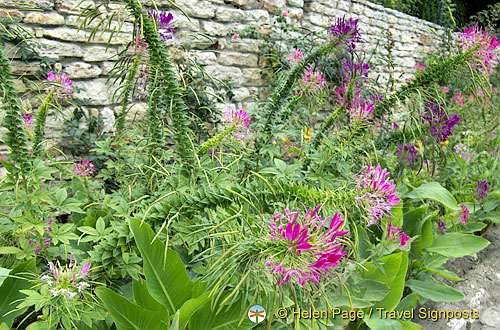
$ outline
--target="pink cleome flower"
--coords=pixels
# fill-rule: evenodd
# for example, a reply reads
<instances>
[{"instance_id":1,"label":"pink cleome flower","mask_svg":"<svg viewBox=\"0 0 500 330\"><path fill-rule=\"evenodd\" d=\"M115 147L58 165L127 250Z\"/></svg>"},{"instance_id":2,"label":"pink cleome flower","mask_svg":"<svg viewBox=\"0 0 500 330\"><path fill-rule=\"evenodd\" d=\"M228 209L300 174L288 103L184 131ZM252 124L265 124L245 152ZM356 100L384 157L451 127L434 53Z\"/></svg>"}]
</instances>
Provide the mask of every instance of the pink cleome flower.
<instances>
[{"instance_id":1,"label":"pink cleome flower","mask_svg":"<svg viewBox=\"0 0 500 330\"><path fill-rule=\"evenodd\" d=\"M239 109L233 109L229 106L222 114L225 120L226 124L230 125L234 125L237 131L234 136L234 137L239 139L243 139L247 137L249 133L249 127L251 122L251 118L247 115L249 114L243 110Z\"/></svg>"},{"instance_id":2,"label":"pink cleome flower","mask_svg":"<svg viewBox=\"0 0 500 330\"><path fill-rule=\"evenodd\" d=\"M316 71L309 67L306 72L302 74L302 78L300 79L300 83L304 85L305 89L309 91L313 91L320 90L324 89L326 86L325 74L321 72L316 70Z\"/></svg>"},{"instance_id":3,"label":"pink cleome flower","mask_svg":"<svg viewBox=\"0 0 500 330\"><path fill-rule=\"evenodd\" d=\"M368 221L368 226L380 220L391 210L392 206L398 204L400 200L397 196L396 188L394 180L388 178L390 173L385 169L381 168L379 163L375 168L369 164L368 166L364 166L359 174L355 174L354 178L357 182L356 190L357 190L362 194L354 199L359 203L360 207L364 205L367 207L372 219Z\"/></svg>"},{"instance_id":4,"label":"pink cleome flower","mask_svg":"<svg viewBox=\"0 0 500 330\"><path fill-rule=\"evenodd\" d=\"M45 89L46 91L50 91L54 90L57 98L61 99L70 98L73 91L72 88L72 82L68 76L64 73L56 74L51 71L47 73L47 77L44 81L48 83Z\"/></svg>"},{"instance_id":5,"label":"pink cleome flower","mask_svg":"<svg viewBox=\"0 0 500 330\"><path fill-rule=\"evenodd\" d=\"M467 220L468 220L470 216L470 212L463 202L462 204L460 204L461 209L459 213L459 218L462 225L465 225Z\"/></svg>"},{"instance_id":6,"label":"pink cleome flower","mask_svg":"<svg viewBox=\"0 0 500 330\"><path fill-rule=\"evenodd\" d=\"M424 63L416 62L414 66L414 69L418 70L423 71L426 69L426 65Z\"/></svg>"},{"instance_id":7,"label":"pink cleome flower","mask_svg":"<svg viewBox=\"0 0 500 330\"><path fill-rule=\"evenodd\" d=\"M94 165L87 159L83 159L78 162L74 165L73 172L78 176L85 177L90 176L95 172L94 167Z\"/></svg>"},{"instance_id":8,"label":"pink cleome flower","mask_svg":"<svg viewBox=\"0 0 500 330\"><path fill-rule=\"evenodd\" d=\"M458 37L458 38L461 43L460 48L467 50L478 45L478 49L476 52L476 64L479 64L483 68L485 73L487 74L491 73L491 69L498 65L498 61L500 41L497 37L489 32L483 31L483 28L478 26L477 21L475 25L465 29Z\"/></svg>"},{"instance_id":9,"label":"pink cleome flower","mask_svg":"<svg viewBox=\"0 0 500 330\"><path fill-rule=\"evenodd\" d=\"M234 35L233 33L232 39L234 40L239 38L241 36L237 33L235 33Z\"/></svg>"},{"instance_id":10,"label":"pink cleome flower","mask_svg":"<svg viewBox=\"0 0 500 330\"><path fill-rule=\"evenodd\" d=\"M303 218L297 211L285 209L284 214L278 212L270 221L270 240L276 244L275 248L277 252L269 256L265 265L272 268L268 271L277 277L276 285L282 285L286 283L300 284L304 287L309 281L318 284L332 274L332 268L338 264L347 251L343 251L343 246L336 242L336 238L349 233L340 229L344 221L339 213L324 219L317 214L321 204L313 210L309 209Z\"/></svg>"},{"instance_id":11,"label":"pink cleome flower","mask_svg":"<svg viewBox=\"0 0 500 330\"><path fill-rule=\"evenodd\" d=\"M355 122L360 123L371 124L371 120L373 116L374 105L365 102L365 101L361 102L361 100L356 100L352 106L345 112L349 114L351 124Z\"/></svg>"},{"instance_id":12,"label":"pink cleome flower","mask_svg":"<svg viewBox=\"0 0 500 330\"><path fill-rule=\"evenodd\" d=\"M402 228L393 227L391 221L388 226L388 231L387 238L388 238L395 241L400 240L400 247L404 247L409 239L409 236L402 232Z\"/></svg>"},{"instance_id":13,"label":"pink cleome flower","mask_svg":"<svg viewBox=\"0 0 500 330\"><path fill-rule=\"evenodd\" d=\"M297 63L301 61L305 55L305 54L302 50L298 49L294 49L293 54L291 54L288 58L288 60L292 65Z\"/></svg>"},{"instance_id":14,"label":"pink cleome flower","mask_svg":"<svg viewBox=\"0 0 500 330\"><path fill-rule=\"evenodd\" d=\"M51 288L49 291L54 297L63 296L72 299L79 293L83 294L83 290L90 285L85 281L88 275L90 269L91 263L89 262L81 266L80 270L77 270L77 263L76 259L73 259L73 255L71 253L69 263L63 267L57 260L57 266L52 262L48 263L51 276L45 275L40 278L40 280Z\"/></svg>"}]
</instances>

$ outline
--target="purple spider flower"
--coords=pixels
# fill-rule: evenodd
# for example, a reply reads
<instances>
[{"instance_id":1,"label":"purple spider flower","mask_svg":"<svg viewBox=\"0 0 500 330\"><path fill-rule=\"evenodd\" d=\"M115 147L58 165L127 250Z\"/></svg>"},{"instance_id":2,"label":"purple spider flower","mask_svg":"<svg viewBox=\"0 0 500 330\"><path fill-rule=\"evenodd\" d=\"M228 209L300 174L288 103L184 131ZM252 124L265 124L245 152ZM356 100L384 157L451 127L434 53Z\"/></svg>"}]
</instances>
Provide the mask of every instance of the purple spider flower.
<instances>
[{"instance_id":1,"label":"purple spider flower","mask_svg":"<svg viewBox=\"0 0 500 330\"><path fill-rule=\"evenodd\" d=\"M439 220L438 223L438 229L441 230L441 234L445 234L447 230L447 228L445 222L443 220Z\"/></svg>"},{"instance_id":2,"label":"purple spider flower","mask_svg":"<svg viewBox=\"0 0 500 330\"><path fill-rule=\"evenodd\" d=\"M404 166L407 166L411 168L415 167L418 163L418 152L417 148L413 145L412 144L408 144L403 146L398 144L397 149L394 153L397 157L398 158L398 162Z\"/></svg>"},{"instance_id":3,"label":"purple spider flower","mask_svg":"<svg viewBox=\"0 0 500 330\"><path fill-rule=\"evenodd\" d=\"M331 37L329 42L335 42L336 46L340 40L346 45L348 51L351 53L355 50L355 43L360 41L361 39L358 26L358 19L351 19L350 17L348 21L345 17L339 18L328 28L328 32Z\"/></svg>"},{"instance_id":4,"label":"purple spider flower","mask_svg":"<svg viewBox=\"0 0 500 330\"><path fill-rule=\"evenodd\" d=\"M78 176L84 177L91 176L94 172L94 165L87 159L83 159L78 162L74 165L73 172Z\"/></svg>"},{"instance_id":5,"label":"purple spider flower","mask_svg":"<svg viewBox=\"0 0 500 330\"><path fill-rule=\"evenodd\" d=\"M302 50L298 49L294 49L293 53L288 57L288 61L289 61L291 65L293 65L301 61L305 55L305 54Z\"/></svg>"},{"instance_id":6,"label":"purple spider flower","mask_svg":"<svg viewBox=\"0 0 500 330\"><path fill-rule=\"evenodd\" d=\"M47 73L47 77L44 81L48 83L44 90L49 91L55 91L55 94L58 99L65 99L70 98L73 91L72 88L72 82L68 76L64 73L58 74L54 73L51 71Z\"/></svg>"},{"instance_id":7,"label":"purple spider flower","mask_svg":"<svg viewBox=\"0 0 500 330\"><path fill-rule=\"evenodd\" d=\"M305 287L307 283L314 282L317 286L321 282L328 282L328 276L333 273L332 268L336 266L347 252L342 250L343 246L336 242L336 238L348 234L348 231L340 230L344 222L338 212L332 217L323 218L317 214L321 204L312 211L310 207L304 217L300 216L299 212L291 211L285 208L284 215L278 212L270 221L270 241L274 242L278 253L274 253L267 259L266 266L272 268L268 271L277 277L276 285L282 285L289 282Z\"/></svg>"},{"instance_id":8,"label":"purple spider flower","mask_svg":"<svg viewBox=\"0 0 500 330\"><path fill-rule=\"evenodd\" d=\"M370 68L369 64L361 62L355 62L348 59L344 63L341 70L343 75L346 82L349 82L354 79L361 77L367 77ZM367 79L363 79L358 81L357 79L356 84L360 85L364 81Z\"/></svg>"},{"instance_id":9,"label":"purple spider flower","mask_svg":"<svg viewBox=\"0 0 500 330\"><path fill-rule=\"evenodd\" d=\"M369 226L383 218L383 216L389 213L393 205L398 204L400 200L397 196L396 188L394 180L388 178L389 174L386 169L382 169L379 163L376 167L370 165L364 166L361 172L357 174L353 177L357 182L356 190L362 193L354 199L360 204L360 206L366 205L373 220L369 220L367 225Z\"/></svg>"},{"instance_id":10,"label":"purple spider flower","mask_svg":"<svg viewBox=\"0 0 500 330\"><path fill-rule=\"evenodd\" d=\"M476 52L476 64L481 66L486 74L489 74L494 67L498 65L499 59L499 53L498 49L500 45L500 40L497 40L497 37L490 32L483 31L482 27L478 27L477 21L475 25L465 29L458 37L459 41L461 42L460 47L465 50L469 49L475 46L479 45L479 48Z\"/></svg>"},{"instance_id":11,"label":"purple spider flower","mask_svg":"<svg viewBox=\"0 0 500 330\"><path fill-rule=\"evenodd\" d=\"M348 113L350 117L350 124L357 123L371 124L370 119L374 118L373 117L374 104L369 104L363 101L361 104L361 100L355 100L351 106L351 107L347 109L346 113Z\"/></svg>"},{"instance_id":12,"label":"purple spider flower","mask_svg":"<svg viewBox=\"0 0 500 330\"><path fill-rule=\"evenodd\" d=\"M24 124L29 128L33 123L33 115L31 114L23 114L22 116L24 120Z\"/></svg>"},{"instance_id":13,"label":"purple spider flower","mask_svg":"<svg viewBox=\"0 0 500 330\"><path fill-rule=\"evenodd\" d=\"M176 33L176 31L171 25L173 18L172 13L168 13L162 12L158 13L153 10L148 12L148 18L149 18L155 21L157 30L159 34L163 41L166 41L173 38L173 33Z\"/></svg>"},{"instance_id":14,"label":"purple spider flower","mask_svg":"<svg viewBox=\"0 0 500 330\"><path fill-rule=\"evenodd\" d=\"M486 180L477 180L477 198L480 200L484 199L483 198L487 197L487 191L490 189Z\"/></svg>"},{"instance_id":15,"label":"purple spider flower","mask_svg":"<svg viewBox=\"0 0 500 330\"><path fill-rule=\"evenodd\" d=\"M300 81L299 81L305 91L302 92L302 94L309 94L318 90L323 90L326 86L325 74L310 67L308 67L306 72L302 74Z\"/></svg>"},{"instance_id":16,"label":"purple spider flower","mask_svg":"<svg viewBox=\"0 0 500 330\"><path fill-rule=\"evenodd\" d=\"M91 264L90 262L82 266L80 270L77 269L77 262L71 253L69 262L66 266L61 266L58 260L57 266L52 262L48 263L49 268L52 279L46 274L39 279L53 289L48 290L53 294L53 297L63 296L72 299L79 293L84 293L84 288L90 286L85 280L88 274Z\"/></svg>"},{"instance_id":17,"label":"purple spider flower","mask_svg":"<svg viewBox=\"0 0 500 330\"><path fill-rule=\"evenodd\" d=\"M430 124L430 131L431 135L435 136L438 142L443 142L447 140L449 136L453 135L453 127L460 121L460 117L454 114L448 115L444 108L443 104L439 105L431 103L426 103L426 108L424 113L422 116L422 124L427 123L426 122Z\"/></svg>"}]
</instances>

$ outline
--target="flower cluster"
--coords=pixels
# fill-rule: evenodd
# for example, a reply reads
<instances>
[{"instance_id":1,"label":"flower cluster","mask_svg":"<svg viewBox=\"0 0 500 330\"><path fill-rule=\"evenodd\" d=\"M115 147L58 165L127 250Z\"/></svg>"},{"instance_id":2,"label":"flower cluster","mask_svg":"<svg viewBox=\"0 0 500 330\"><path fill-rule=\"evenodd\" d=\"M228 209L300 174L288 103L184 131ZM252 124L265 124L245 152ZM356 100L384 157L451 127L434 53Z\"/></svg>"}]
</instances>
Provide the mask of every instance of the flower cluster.
<instances>
[{"instance_id":1,"label":"flower cluster","mask_svg":"<svg viewBox=\"0 0 500 330\"><path fill-rule=\"evenodd\" d=\"M27 234L32 235L28 239L29 248L35 246L35 249L32 251L36 254L40 253L44 248L46 249L50 247L50 245L52 242L52 238L47 238L42 236L41 240L39 240L36 234L36 231L33 227L31 230L27 232L22 234L25 238ZM48 232L52 231L52 226L53 218L49 218L47 221L43 220L44 222L48 224L49 225L43 228L44 232Z\"/></svg>"},{"instance_id":2,"label":"flower cluster","mask_svg":"<svg viewBox=\"0 0 500 330\"><path fill-rule=\"evenodd\" d=\"M456 104L464 106L466 103L466 96L462 94L456 92L451 101Z\"/></svg>"},{"instance_id":3,"label":"flower cluster","mask_svg":"<svg viewBox=\"0 0 500 330\"><path fill-rule=\"evenodd\" d=\"M430 124L430 131L431 135L435 136L438 142L443 142L447 140L447 138L453 134L453 127L460 121L460 117L454 114L448 115L444 108L443 104L439 105L431 103L426 103L426 108L424 113L422 116L422 124L427 123L426 122Z\"/></svg>"},{"instance_id":4,"label":"flower cluster","mask_svg":"<svg viewBox=\"0 0 500 330\"><path fill-rule=\"evenodd\" d=\"M248 137L249 131L249 127L251 122L251 118L248 115L244 110L237 109L233 109L229 107L224 111L222 113L226 124L230 125L234 125L234 126L237 131L233 136L238 139L244 139Z\"/></svg>"},{"instance_id":5,"label":"flower cluster","mask_svg":"<svg viewBox=\"0 0 500 330\"><path fill-rule=\"evenodd\" d=\"M461 209L459 213L459 218L462 225L465 225L466 221L467 220L468 220L470 216L470 212L466 206L462 203L463 204L460 204Z\"/></svg>"},{"instance_id":6,"label":"flower cluster","mask_svg":"<svg viewBox=\"0 0 500 330\"><path fill-rule=\"evenodd\" d=\"M293 65L299 62L304 58L305 54L302 50L298 49L294 49L293 53L288 57L288 60L291 65Z\"/></svg>"},{"instance_id":7,"label":"flower cluster","mask_svg":"<svg viewBox=\"0 0 500 330\"><path fill-rule=\"evenodd\" d=\"M148 44L141 39L143 38L139 36L139 37L134 38L133 47L134 50L138 53L147 53L147 50Z\"/></svg>"},{"instance_id":8,"label":"flower cluster","mask_svg":"<svg viewBox=\"0 0 500 330\"><path fill-rule=\"evenodd\" d=\"M477 183L477 197L480 201L481 200L487 196L487 191L490 189L487 181L485 180L478 180Z\"/></svg>"},{"instance_id":9,"label":"flower cluster","mask_svg":"<svg viewBox=\"0 0 500 330\"><path fill-rule=\"evenodd\" d=\"M336 238L349 233L340 229L344 221L338 212L332 217L323 218L317 214L321 204L313 210L309 209L303 218L297 211L285 209L284 214L278 212L270 221L270 240L277 251L272 251L265 265L271 267L269 271L277 277L277 286L288 282L305 286L308 281L312 281L317 285L332 273L332 268L338 264L347 251L343 251L343 246L336 242Z\"/></svg>"},{"instance_id":10,"label":"flower cluster","mask_svg":"<svg viewBox=\"0 0 500 330\"><path fill-rule=\"evenodd\" d=\"M31 126L33 123L33 115L29 114L23 114L22 116L24 121L24 125L25 124L27 128L31 127Z\"/></svg>"},{"instance_id":11,"label":"flower cluster","mask_svg":"<svg viewBox=\"0 0 500 330\"><path fill-rule=\"evenodd\" d=\"M397 156L398 161L401 165L406 166L412 168L418 165L418 150L414 145L410 144L406 145L406 143L403 147L403 145L399 145L398 144L397 149L393 154Z\"/></svg>"},{"instance_id":12,"label":"flower cluster","mask_svg":"<svg viewBox=\"0 0 500 330\"><path fill-rule=\"evenodd\" d=\"M73 91L72 88L72 82L68 76L64 73L58 74L54 73L51 71L47 73L47 77L44 81L48 83L44 90L49 91L55 91L56 98L61 99L70 98Z\"/></svg>"},{"instance_id":13,"label":"flower cluster","mask_svg":"<svg viewBox=\"0 0 500 330\"><path fill-rule=\"evenodd\" d=\"M388 231L387 238L395 241L399 240L400 242L400 247L404 247L409 239L409 236L402 232L402 228L393 227L391 221L388 226Z\"/></svg>"},{"instance_id":14,"label":"flower cluster","mask_svg":"<svg viewBox=\"0 0 500 330\"><path fill-rule=\"evenodd\" d=\"M439 229L441 234L445 234L447 230L447 227L444 221L442 220L438 220L438 231Z\"/></svg>"},{"instance_id":15,"label":"flower cluster","mask_svg":"<svg viewBox=\"0 0 500 330\"><path fill-rule=\"evenodd\" d=\"M361 39L358 26L358 19L354 19L350 18L348 21L345 17L339 18L328 28L328 32L331 37L329 42L335 42L336 46L341 39L346 46L348 51L352 53L355 48L355 43L360 41Z\"/></svg>"},{"instance_id":16,"label":"flower cluster","mask_svg":"<svg viewBox=\"0 0 500 330\"><path fill-rule=\"evenodd\" d=\"M94 165L87 159L83 159L78 162L74 165L73 172L78 176L84 177L91 176L94 172Z\"/></svg>"},{"instance_id":17,"label":"flower cluster","mask_svg":"<svg viewBox=\"0 0 500 330\"><path fill-rule=\"evenodd\" d=\"M158 34L159 34L163 41L169 40L173 38L173 33L176 33L176 31L171 24L174 16L170 13L161 12L159 13L153 10L148 12L148 18L149 18L155 21Z\"/></svg>"},{"instance_id":18,"label":"flower cluster","mask_svg":"<svg viewBox=\"0 0 500 330\"><path fill-rule=\"evenodd\" d=\"M369 64L362 62L358 62L352 61L348 58L343 64L341 71L345 81L348 82L359 77L367 77L368 72L370 68ZM361 84L361 80L357 80L355 84ZM362 80L365 81L366 81L366 79Z\"/></svg>"},{"instance_id":19,"label":"flower cluster","mask_svg":"<svg viewBox=\"0 0 500 330\"><path fill-rule=\"evenodd\" d=\"M368 222L368 226L371 225L379 220L391 210L392 206L397 204L401 200L397 196L396 188L394 180L388 178L390 173L385 169L381 168L379 163L375 168L369 164L368 166L364 166L359 174L354 175L354 178L357 182L356 190L362 193L354 199L362 206L366 202L369 213L373 219Z\"/></svg>"},{"instance_id":20,"label":"flower cluster","mask_svg":"<svg viewBox=\"0 0 500 330\"><path fill-rule=\"evenodd\" d=\"M362 103L360 99L356 99L353 103L347 110L346 113L348 113L350 117L350 124L356 123L360 123L371 124L370 120L373 116L374 105L363 101Z\"/></svg>"},{"instance_id":21,"label":"flower cluster","mask_svg":"<svg viewBox=\"0 0 500 330\"><path fill-rule=\"evenodd\" d=\"M52 261L48 263L48 264L52 277L48 275L44 275L39 279L51 288L49 291L55 297L61 296L72 299L79 293L83 294L85 288L90 286L86 281L91 264L90 262L83 265L78 271L77 267L77 261L73 259L73 255L71 253L69 264L62 267L57 260L57 268Z\"/></svg>"},{"instance_id":22,"label":"flower cluster","mask_svg":"<svg viewBox=\"0 0 500 330\"><path fill-rule=\"evenodd\" d=\"M458 38L461 43L459 48L466 50L478 45L479 45L479 49L476 51L477 57L477 62L484 70L488 75L494 67L498 65L498 61L500 41L497 37L489 32L483 31L482 27L478 27L478 22L474 26L464 29L464 32L459 34Z\"/></svg>"},{"instance_id":23,"label":"flower cluster","mask_svg":"<svg viewBox=\"0 0 500 330\"><path fill-rule=\"evenodd\" d=\"M476 152L472 153L470 153L469 154L467 145L466 145L462 143L459 143L455 145L454 149L455 151L459 156L460 157L465 160L467 164L469 164L472 157L476 155L477 154Z\"/></svg>"},{"instance_id":24,"label":"flower cluster","mask_svg":"<svg viewBox=\"0 0 500 330\"><path fill-rule=\"evenodd\" d=\"M325 74L319 71L313 70L310 66L305 73L303 73L301 78L299 81L301 88L295 93L305 95L310 95L316 92L323 90L326 86Z\"/></svg>"},{"instance_id":25,"label":"flower cluster","mask_svg":"<svg viewBox=\"0 0 500 330\"><path fill-rule=\"evenodd\" d=\"M426 69L426 65L424 63L416 62L414 66L414 69L421 71L424 71Z\"/></svg>"}]
</instances>

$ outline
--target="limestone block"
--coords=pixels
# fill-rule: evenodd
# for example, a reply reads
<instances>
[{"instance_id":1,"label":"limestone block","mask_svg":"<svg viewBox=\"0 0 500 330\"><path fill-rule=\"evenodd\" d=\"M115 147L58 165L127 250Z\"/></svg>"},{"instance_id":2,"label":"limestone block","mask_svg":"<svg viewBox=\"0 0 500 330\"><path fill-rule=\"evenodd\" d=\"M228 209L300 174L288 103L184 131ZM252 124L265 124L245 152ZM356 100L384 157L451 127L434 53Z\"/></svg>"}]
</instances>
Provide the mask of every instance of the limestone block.
<instances>
[{"instance_id":1,"label":"limestone block","mask_svg":"<svg viewBox=\"0 0 500 330\"><path fill-rule=\"evenodd\" d=\"M257 55L253 54L231 53L221 53L219 56L219 64L231 66L244 66L253 67L257 66L258 60L258 59Z\"/></svg>"},{"instance_id":2,"label":"limestone block","mask_svg":"<svg viewBox=\"0 0 500 330\"><path fill-rule=\"evenodd\" d=\"M268 12L265 10L257 9L255 10L251 10L245 11L246 18L246 22L250 23L251 24L268 24L270 21L270 16Z\"/></svg>"},{"instance_id":3,"label":"limestone block","mask_svg":"<svg viewBox=\"0 0 500 330\"><path fill-rule=\"evenodd\" d=\"M263 5L266 10L271 13L276 9L285 9L286 7L286 0L263 0Z\"/></svg>"},{"instance_id":4,"label":"limestone block","mask_svg":"<svg viewBox=\"0 0 500 330\"><path fill-rule=\"evenodd\" d=\"M85 49L83 53L83 60L86 62L105 61L114 59L112 58L117 55L117 51L113 48L108 48L106 51L106 47L102 46L90 46Z\"/></svg>"},{"instance_id":5,"label":"limestone block","mask_svg":"<svg viewBox=\"0 0 500 330\"><path fill-rule=\"evenodd\" d=\"M36 40L44 46L39 48L38 47L37 51L40 56L46 56L51 58L58 59L62 57L83 57L83 51L80 45L76 44L63 42L43 38Z\"/></svg>"},{"instance_id":6,"label":"limestone block","mask_svg":"<svg viewBox=\"0 0 500 330\"><path fill-rule=\"evenodd\" d=\"M65 67L64 70L71 78L71 79L90 78L96 77L100 75L102 71L102 69L95 65L83 62L72 62L70 65Z\"/></svg>"},{"instance_id":7,"label":"limestone block","mask_svg":"<svg viewBox=\"0 0 500 330\"><path fill-rule=\"evenodd\" d=\"M228 22L240 22L244 20L245 18L245 14L243 10L223 7L219 7L216 11L216 15L215 17L217 21Z\"/></svg>"},{"instance_id":8,"label":"limestone block","mask_svg":"<svg viewBox=\"0 0 500 330\"><path fill-rule=\"evenodd\" d=\"M58 4L57 10L59 13L66 14L80 14L86 7L95 5L94 1L88 0L58 0ZM33 0L36 1L38 0Z\"/></svg>"},{"instance_id":9,"label":"limestone block","mask_svg":"<svg viewBox=\"0 0 500 330\"><path fill-rule=\"evenodd\" d=\"M303 8L304 4L304 0L287 0L287 5L293 7Z\"/></svg>"},{"instance_id":10,"label":"limestone block","mask_svg":"<svg viewBox=\"0 0 500 330\"><path fill-rule=\"evenodd\" d=\"M14 22L20 22L24 17L25 16L24 13L23 13L18 10L13 9L11 10L0 8L0 18L4 18L10 20L11 20Z\"/></svg>"},{"instance_id":11,"label":"limestone block","mask_svg":"<svg viewBox=\"0 0 500 330\"><path fill-rule=\"evenodd\" d=\"M226 80L230 81L233 85L237 87L242 85L245 80L242 73L242 69L235 67L230 67L219 65L210 65L204 67L205 72L214 77L222 80Z\"/></svg>"},{"instance_id":12,"label":"limestone block","mask_svg":"<svg viewBox=\"0 0 500 330\"><path fill-rule=\"evenodd\" d=\"M106 84L106 78L95 78L97 79L87 80L73 81L73 86L75 91L81 89L79 92L74 92L74 96L82 99L87 98L91 100L91 104L96 105L107 105L112 104L111 98L112 94L116 87Z\"/></svg>"},{"instance_id":13,"label":"limestone block","mask_svg":"<svg viewBox=\"0 0 500 330\"><path fill-rule=\"evenodd\" d=\"M202 51L192 51L191 54L192 57L196 58L196 59L200 65L213 65L217 64L217 58L215 54L215 53L207 51L206 52Z\"/></svg>"},{"instance_id":14,"label":"limestone block","mask_svg":"<svg viewBox=\"0 0 500 330\"><path fill-rule=\"evenodd\" d=\"M202 24L202 28L203 32L211 36L228 36L233 30L231 26L226 24L219 23L211 21L203 21Z\"/></svg>"},{"instance_id":15,"label":"limestone block","mask_svg":"<svg viewBox=\"0 0 500 330\"><path fill-rule=\"evenodd\" d=\"M263 40L247 39L237 39L235 40L218 38L218 42L220 49L225 49L233 51L237 51L255 53L260 53L260 47L263 43Z\"/></svg>"},{"instance_id":16,"label":"limestone block","mask_svg":"<svg viewBox=\"0 0 500 330\"><path fill-rule=\"evenodd\" d=\"M245 80L244 86L264 86L267 82L264 76L263 77L263 72L261 69L253 68L247 68L242 70L243 76Z\"/></svg>"},{"instance_id":17,"label":"limestone block","mask_svg":"<svg viewBox=\"0 0 500 330\"><path fill-rule=\"evenodd\" d=\"M17 0L0 0L0 8L11 7L29 9L35 9L52 10L54 7L54 1L52 0L21 0L23 1ZM26 4L21 6L20 7L19 3Z\"/></svg>"},{"instance_id":18,"label":"limestone block","mask_svg":"<svg viewBox=\"0 0 500 330\"><path fill-rule=\"evenodd\" d=\"M26 15L24 19L24 23L34 24L47 25L60 25L64 24L64 18L63 16L56 13L50 13L34 12Z\"/></svg>"}]
</instances>

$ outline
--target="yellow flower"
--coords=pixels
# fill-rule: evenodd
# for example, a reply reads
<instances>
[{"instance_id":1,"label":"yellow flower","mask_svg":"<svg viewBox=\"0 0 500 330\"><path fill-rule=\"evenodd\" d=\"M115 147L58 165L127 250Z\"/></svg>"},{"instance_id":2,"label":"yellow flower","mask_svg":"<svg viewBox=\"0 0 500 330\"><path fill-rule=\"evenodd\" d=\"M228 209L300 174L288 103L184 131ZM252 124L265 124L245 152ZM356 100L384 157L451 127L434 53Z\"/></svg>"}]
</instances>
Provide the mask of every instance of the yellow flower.
<instances>
[{"instance_id":1,"label":"yellow flower","mask_svg":"<svg viewBox=\"0 0 500 330\"><path fill-rule=\"evenodd\" d=\"M282 138L280 139L284 142L282 143L286 143L290 140L287 138Z\"/></svg>"},{"instance_id":2,"label":"yellow flower","mask_svg":"<svg viewBox=\"0 0 500 330\"><path fill-rule=\"evenodd\" d=\"M418 151L416 152L420 152L423 146L423 144L421 140L419 140L417 146L414 148Z\"/></svg>"},{"instance_id":3,"label":"yellow flower","mask_svg":"<svg viewBox=\"0 0 500 330\"><path fill-rule=\"evenodd\" d=\"M311 140L312 132L312 128L308 128L307 126L305 127L304 128L303 136L304 140L309 141Z\"/></svg>"},{"instance_id":4,"label":"yellow flower","mask_svg":"<svg viewBox=\"0 0 500 330\"><path fill-rule=\"evenodd\" d=\"M446 149L449 142L448 140L441 142L441 147L442 145L443 150L447 150Z\"/></svg>"}]
</instances>

